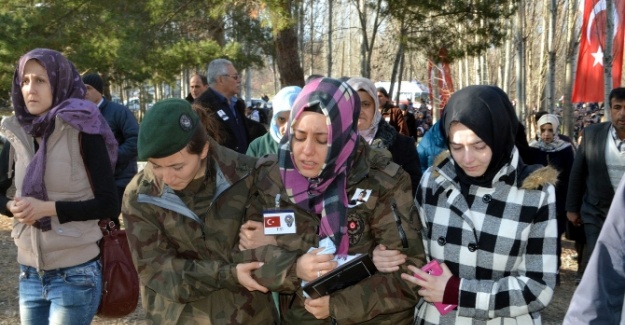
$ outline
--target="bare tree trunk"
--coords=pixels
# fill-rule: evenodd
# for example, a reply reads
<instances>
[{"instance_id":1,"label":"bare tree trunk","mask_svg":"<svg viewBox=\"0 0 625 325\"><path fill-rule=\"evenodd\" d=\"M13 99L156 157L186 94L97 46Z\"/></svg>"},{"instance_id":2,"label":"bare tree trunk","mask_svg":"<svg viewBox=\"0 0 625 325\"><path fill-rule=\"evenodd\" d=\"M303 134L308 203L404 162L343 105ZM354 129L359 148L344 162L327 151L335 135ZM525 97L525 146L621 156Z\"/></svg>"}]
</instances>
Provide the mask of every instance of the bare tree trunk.
<instances>
[{"instance_id":1,"label":"bare tree trunk","mask_svg":"<svg viewBox=\"0 0 625 325\"><path fill-rule=\"evenodd\" d=\"M333 10L333 0L328 0L328 36L327 34L328 39L327 60L327 76L330 77L332 76L332 58L333 48L332 44L333 32L333 19L334 15Z\"/></svg>"},{"instance_id":2,"label":"bare tree trunk","mask_svg":"<svg viewBox=\"0 0 625 325\"><path fill-rule=\"evenodd\" d=\"M300 1L298 8L298 28L299 32L298 37L298 51L299 59L302 64L305 62L305 48L304 44L305 12L305 1Z\"/></svg>"},{"instance_id":3,"label":"bare tree trunk","mask_svg":"<svg viewBox=\"0 0 625 325\"><path fill-rule=\"evenodd\" d=\"M456 66L458 73L457 84L455 85L459 88L456 89L460 89L463 88L463 84L464 76L466 72L464 70L464 66L463 64L464 60L459 60L458 64Z\"/></svg>"},{"instance_id":4,"label":"bare tree trunk","mask_svg":"<svg viewBox=\"0 0 625 325\"><path fill-rule=\"evenodd\" d=\"M394 61L391 76L390 82L390 86L388 90L391 95L394 93L395 81L398 75L398 70L400 69L401 61L404 56L405 46L404 41L400 36L398 49ZM405 22L403 19L400 23L400 35L403 35L405 32ZM400 77L399 76L399 81L401 81L401 73L399 73Z\"/></svg>"},{"instance_id":5,"label":"bare tree trunk","mask_svg":"<svg viewBox=\"0 0 625 325\"><path fill-rule=\"evenodd\" d=\"M556 28L557 9L557 5L556 0L550 0L549 30L548 31L548 64L549 70L547 74L546 96L548 112L552 113L555 106L555 84L556 62L556 51L554 43L554 36Z\"/></svg>"},{"instance_id":6,"label":"bare tree trunk","mask_svg":"<svg viewBox=\"0 0 625 325\"><path fill-rule=\"evenodd\" d=\"M471 72L469 68L469 60L471 60L467 57L464 58L465 74L465 82L464 87L471 85L470 80L470 78Z\"/></svg>"},{"instance_id":7,"label":"bare tree trunk","mask_svg":"<svg viewBox=\"0 0 625 325\"><path fill-rule=\"evenodd\" d=\"M366 0L359 0L359 18L361 26L360 47L360 53L361 61L360 59L361 68L360 66L361 76L367 78L369 77L369 73L366 60L368 48L369 48L368 39L367 21L368 17L367 10Z\"/></svg>"},{"instance_id":8,"label":"bare tree trunk","mask_svg":"<svg viewBox=\"0 0 625 325\"><path fill-rule=\"evenodd\" d=\"M577 9L577 0L569 0L567 11L567 45L568 45L566 53L565 86L565 90L563 106L563 114L564 120L562 133L572 137L574 136L573 118L573 107L570 101L572 91L574 70L575 66L575 60L577 53L578 39L575 30L575 24Z\"/></svg>"},{"instance_id":9,"label":"bare tree trunk","mask_svg":"<svg viewBox=\"0 0 625 325\"><path fill-rule=\"evenodd\" d=\"M248 67L245 70L245 82L244 95L245 101L250 101L251 103L251 96L252 98L251 91L251 84L252 82L251 69L252 68Z\"/></svg>"},{"instance_id":10,"label":"bare tree trunk","mask_svg":"<svg viewBox=\"0 0 625 325\"><path fill-rule=\"evenodd\" d=\"M280 88L278 85L277 74L277 68L276 61L275 57L271 57L273 76L274 94L278 92Z\"/></svg>"},{"instance_id":11,"label":"bare tree trunk","mask_svg":"<svg viewBox=\"0 0 625 325\"><path fill-rule=\"evenodd\" d=\"M548 62L547 57L547 49L548 35L549 31L545 30L541 35L540 44L540 52L538 58L539 58L538 73L536 73L530 66L529 73L531 74L528 79L535 81L536 87L534 93L535 98L529 97L532 104L539 110L545 110L547 105L543 99L546 91L545 86L547 66ZM548 29L548 19L549 11L544 9L540 17L541 21L541 25ZM550 0L543 0L542 8L548 8ZM532 65L532 58L528 56L528 60Z\"/></svg>"},{"instance_id":12,"label":"bare tree trunk","mask_svg":"<svg viewBox=\"0 0 625 325\"><path fill-rule=\"evenodd\" d=\"M486 63L487 61L487 53L482 53L479 57L480 67L481 77L480 77L482 84L490 84L489 79L488 75L489 75L488 71L488 67Z\"/></svg>"},{"instance_id":13,"label":"bare tree trunk","mask_svg":"<svg viewBox=\"0 0 625 325\"><path fill-rule=\"evenodd\" d=\"M276 51L276 58L280 75L280 80L281 88L292 85L304 87L304 76L303 69L300 62L297 47L293 44L298 44L298 40L295 23L291 25L280 30L274 32L275 45ZM294 1L288 0L282 0L280 4L283 11L293 16L292 6Z\"/></svg>"},{"instance_id":14,"label":"bare tree trunk","mask_svg":"<svg viewBox=\"0 0 625 325\"><path fill-rule=\"evenodd\" d=\"M403 78L404 73L405 53L406 52L402 51L400 63L399 73L398 80L398 87L396 99L396 104L399 105L400 101L400 96L402 83L404 76Z\"/></svg>"},{"instance_id":15,"label":"bare tree trunk","mask_svg":"<svg viewBox=\"0 0 625 325\"><path fill-rule=\"evenodd\" d=\"M353 46L353 42L352 37L353 33L348 33L348 42L347 63L348 65L347 74L351 75L353 70L352 67L353 57L353 53L354 51L352 47ZM352 28L352 19L353 19L352 15L352 11L350 9L349 14L349 28ZM342 74L343 77L346 74Z\"/></svg>"},{"instance_id":16,"label":"bare tree trunk","mask_svg":"<svg viewBox=\"0 0 625 325\"><path fill-rule=\"evenodd\" d=\"M105 71L100 73L101 78L103 81L103 88L102 95L108 99L110 101L112 97L111 95L112 91L112 85L109 81L109 73Z\"/></svg>"},{"instance_id":17,"label":"bare tree trunk","mask_svg":"<svg viewBox=\"0 0 625 325\"><path fill-rule=\"evenodd\" d=\"M479 68L480 74L480 83L483 84L487 84L489 83L487 75L488 75L487 67L486 63L486 59L487 53L483 53L479 55L479 62L480 70ZM480 21L480 24L483 28L484 24L484 20L482 18ZM480 38L480 37L476 35L476 39Z\"/></svg>"},{"instance_id":18,"label":"bare tree trunk","mask_svg":"<svg viewBox=\"0 0 625 325\"><path fill-rule=\"evenodd\" d=\"M510 88L509 90L510 84L510 75L512 60L512 49L513 27L514 25L512 21L509 21L507 25L508 27L507 36L504 44L505 50L504 57L503 78L501 83L503 91L509 94ZM510 6L514 5L511 1Z\"/></svg>"},{"instance_id":19,"label":"bare tree trunk","mask_svg":"<svg viewBox=\"0 0 625 325\"><path fill-rule=\"evenodd\" d=\"M181 69L180 78L180 98L184 98L187 96L188 90L187 79L188 81L188 70L186 69Z\"/></svg>"},{"instance_id":20,"label":"bare tree trunk","mask_svg":"<svg viewBox=\"0 0 625 325\"><path fill-rule=\"evenodd\" d=\"M395 83L397 80L401 81L401 74L400 69L402 57L404 56L404 46L403 42L400 42L399 45L394 61L393 66L390 82L390 86L388 92L392 95L394 93Z\"/></svg>"},{"instance_id":21,"label":"bare tree trunk","mask_svg":"<svg viewBox=\"0 0 625 325\"><path fill-rule=\"evenodd\" d=\"M382 0L377 0L376 11L374 22L372 27L373 27L370 41L368 42L369 46L367 53L366 62L366 73L367 71L366 77L369 78L371 77L371 62L376 38L380 25L384 19L384 17L380 17L380 11L382 4ZM402 63L403 66L403 60Z\"/></svg>"},{"instance_id":22,"label":"bare tree trunk","mask_svg":"<svg viewBox=\"0 0 625 325\"><path fill-rule=\"evenodd\" d=\"M314 71L314 59L315 55L314 50L314 46L315 32L314 25L315 27L314 20L314 12L313 7L315 2L311 0L310 3L310 26L309 35L310 39L309 43L310 51L310 58L309 75L312 75Z\"/></svg>"},{"instance_id":23,"label":"bare tree trunk","mask_svg":"<svg viewBox=\"0 0 625 325\"><path fill-rule=\"evenodd\" d=\"M294 26L292 26L279 31L276 36L275 40L277 61L280 74L280 80L281 88L289 85L304 86L304 73L298 58L297 48L292 45L297 43L297 37Z\"/></svg>"},{"instance_id":24,"label":"bare tree trunk","mask_svg":"<svg viewBox=\"0 0 625 325\"><path fill-rule=\"evenodd\" d=\"M474 80L474 84L477 85L481 84L481 71L480 66L479 57L475 56L473 58L473 63L475 72L474 74L475 78Z\"/></svg>"},{"instance_id":25,"label":"bare tree trunk","mask_svg":"<svg viewBox=\"0 0 625 325\"><path fill-rule=\"evenodd\" d=\"M496 66L497 72L497 80L496 84L500 85L500 89L501 87L503 91L507 93L507 90L505 89L503 79L504 81L504 71L505 61L504 63L505 58L504 53L503 53L500 48L497 63L497 68Z\"/></svg>"},{"instance_id":26,"label":"bare tree trunk","mask_svg":"<svg viewBox=\"0 0 625 325\"><path fill-rule=\"evenodd\" d=\"M344 40L342 43L342 51L341 58L340 71L339 76L342 76L346 74L344 73L346 64L345 65L346 59L346 50L345 46L346 42ZM329 0L331 1L333 0Z\"/></svg>"},{"instance_id":27,"label":"bare tree trunk","mask_svg":"<svg viewBox=\"0 0 625 325\"><path fill-rule=\"evenodd\" d=\"M413 52L409 52L409 60L408 58L409 64L408 71L409 75L407 76L407 80L415 80L417 79L416 75L413 74L415 70L414 66L413 62L414 64Z\"/></svg>"},{"instance_id":28,"label":"bare tree trunk","mask_svg":"<svg viewBox=\"0 0 625 325\"><path fill-rule=\"evenodd\" d=\"M371 33L370 37L368 31L369 23L368 18L370 15L367 9L367 0L358 0L358 12L361 29L360 55L361 57L361 77L370 78L371 72L371 60L373 52L376 36L379 28L385 17L380 17L380 13L382 2L382 0L377 0L376 2L374 18L371 24Z\"/></svg>"},{"instance_id":29,"label":"bare tree trunk","mask_svg":"<svg viewBox=\"0 0 625 325\"><path fill-rule=\"evenodd\" d=\"M517 14L516 35L517 54L516 73L516 113L520 120L523 122L525 110L525 77L524 73L525 68L525 64L524 60L525 56L525 41L524 36L525 14L525 0L519 0L519 6Z\"/></svg>"}]
</instances>

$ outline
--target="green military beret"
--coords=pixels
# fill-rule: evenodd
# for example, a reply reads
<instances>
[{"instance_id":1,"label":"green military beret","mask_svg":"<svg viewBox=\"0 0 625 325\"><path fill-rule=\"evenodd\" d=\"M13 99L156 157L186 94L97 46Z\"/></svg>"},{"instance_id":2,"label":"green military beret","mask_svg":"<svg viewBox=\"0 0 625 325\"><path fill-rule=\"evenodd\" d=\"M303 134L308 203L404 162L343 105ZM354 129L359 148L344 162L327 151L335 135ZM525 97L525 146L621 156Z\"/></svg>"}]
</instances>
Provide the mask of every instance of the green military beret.
<instances>
[{"instance_id":1,"label":"green military beret","mask_svg":"<svg viewBox=\"0 0 625 325\"><path fill-rule=\"evenodd\" d=\"M173 98L163 100L153 105L147 112L140 126L138 138L138 159L144 161L150 158L161 158L169 156L181 150L186 147L197 128L200 123L198 115L193 110L190 103L183 99L177 99Z\"/></svg>"}]
</instances>

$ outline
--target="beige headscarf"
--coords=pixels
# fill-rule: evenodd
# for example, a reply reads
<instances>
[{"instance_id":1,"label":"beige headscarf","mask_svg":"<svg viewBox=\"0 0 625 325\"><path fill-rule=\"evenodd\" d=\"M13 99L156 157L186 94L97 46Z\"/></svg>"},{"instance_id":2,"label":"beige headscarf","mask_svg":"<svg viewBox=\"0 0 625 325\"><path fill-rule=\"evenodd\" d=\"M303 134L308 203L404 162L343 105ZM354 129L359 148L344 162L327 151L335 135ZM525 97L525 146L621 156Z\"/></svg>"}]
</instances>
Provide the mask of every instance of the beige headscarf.
<instances>
[{"instance_id":1,"label":"beige headscarf","mask_svg":"<svg viewBox=\"0 0 625 325\"><path fill-rule=\"evenodd\" d=\"M347 81L347 84L351 86L355 91L366 91L372 98L374 102L375 107L375 111L373 119L371 125L367 129L363 130L359 130L359 134L365 139L368 144L371 144L374 139L377 132L379 123L382 118L382 116L379 110L380 104L377 95L377 90L373 82L370 79L358 77L356 78L352 78Z\"/></svg>"}]
</instances>

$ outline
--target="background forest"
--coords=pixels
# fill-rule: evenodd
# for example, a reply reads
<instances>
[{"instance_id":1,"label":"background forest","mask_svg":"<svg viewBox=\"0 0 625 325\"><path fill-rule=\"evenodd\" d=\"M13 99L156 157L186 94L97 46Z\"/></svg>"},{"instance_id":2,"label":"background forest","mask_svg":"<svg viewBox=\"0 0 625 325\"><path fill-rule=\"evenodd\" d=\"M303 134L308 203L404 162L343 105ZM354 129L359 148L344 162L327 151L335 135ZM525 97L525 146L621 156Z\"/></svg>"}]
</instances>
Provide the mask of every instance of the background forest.
<instances>
[{"instance_id":1,"label":"background forest","mask_svg":"<svg viewBox=\"0 0 625 325\"><path fill-rule=\"evenodd\" d=\"M124 100L137 96L144 111L150 102L169 97L185 97L189 75L197 70L204 73L208 62L221 56L230 59L244 76L244 96L247 100L267 93L270 97L280 88L289 85L303 85L305 77L311 74L331 76L364 76L376 81L418 80L426 85L428 81L427 63L450 63L455 90L470 84L492 84L501 87L516 101L519 115L526 117L535 109L552 110L559 100L567 108L576 54L579 0L282 0L113 0L101 1L79 0L3 0L0 7L0 106L8 106L12 75L19 57L35 47L47 47L61 51L73 61L81 73L96 71L102 74L110 86L106 91ZM569 124L565 108L565 134Z\"/></svg>"}]
</instances>

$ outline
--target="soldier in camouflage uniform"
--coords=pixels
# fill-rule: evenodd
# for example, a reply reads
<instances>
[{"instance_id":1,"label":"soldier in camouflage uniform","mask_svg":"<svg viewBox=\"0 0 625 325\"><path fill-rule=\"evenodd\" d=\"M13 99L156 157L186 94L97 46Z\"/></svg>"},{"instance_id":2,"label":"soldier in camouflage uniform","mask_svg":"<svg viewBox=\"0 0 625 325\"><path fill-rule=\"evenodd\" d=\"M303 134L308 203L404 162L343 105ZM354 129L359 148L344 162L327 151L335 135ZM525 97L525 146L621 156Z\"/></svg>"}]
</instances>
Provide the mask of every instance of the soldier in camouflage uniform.
<instances>
[{"instance_id":1,"label":"soldier in camouflage uniform","mask_svg":"<svg viewBox=\"0 0 625 325\"><path fill-rule=\"evenodd\" d=\"M288 130L280 146L277 162L275 156L261 159L256 180L257 187L247 211L248 222L243 226L240 235L240 246L250 249L265 244L273 244L300 256L296 261L290 256L273 262L267 261L264 267L254 272L258 282L271 290L281 292L282 324L411 324L414 308L418 300L416 289L401 280L399 271L394 273L376 274L354 285L317 299L305 299L301 287L301 280L311 281L328 271L328 259L308 252L311 247L320 247L319 240L328 235L323 233L324 223L331 224L332 202L338 202L344 217L338 229L346 229L341 239L335 239L340 233L334 232L337 255L370 253L378 243L399 250L410 257L408 263L419 267L423 264L425 256L419 232L419 218L410 211L412 205L410 177L391 158L387 151L372 150L358 135L355 121L359 115L360 102L358 96L347 84L331 79L317 79L306 86L295 101ZM294 210L297 233L263 237L263 211L269 211L276 206L276 197L279 209ZM300 156L295 148L298 142L308 145L309 141L326 141L327 152L318 177L311 176L308 169L297 162ZM325 126L305 132L309 114L320 116L327 124L328 138L319 138ZM303 205L300 193L289 185L294 172L300 173L308 182ZM343 182L336 196L331 195L333 184L324 188L325 180L334 178L334 182ZM342 164L338 163L344 153L349 157ZM316 206L320 201L323 206L321 213Z\"/></svg>"},{"instance_id":2,"label":"soldier in camouflage uniform","mask_svg":"<svg viewBox=\"0 0 625 325\"><path fill-rule=\"evenodd\" d=\"M244 209L253 180L251 176L256 160L220 146L206 135L189 103L181 99L169 99L156 104L148 113L140 128L138 144L139 158L148 161L146 168L135 176L125 192L122 211L134 262L140 277L142 301L148 322L155 324L275 324L277 314L270 295L253 289L266 291L264 287L246 285L250 270L262 266L257 262L238 264L234 261L239 228L244 217Z\"/></svg>"}]
</instances>

